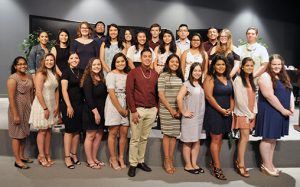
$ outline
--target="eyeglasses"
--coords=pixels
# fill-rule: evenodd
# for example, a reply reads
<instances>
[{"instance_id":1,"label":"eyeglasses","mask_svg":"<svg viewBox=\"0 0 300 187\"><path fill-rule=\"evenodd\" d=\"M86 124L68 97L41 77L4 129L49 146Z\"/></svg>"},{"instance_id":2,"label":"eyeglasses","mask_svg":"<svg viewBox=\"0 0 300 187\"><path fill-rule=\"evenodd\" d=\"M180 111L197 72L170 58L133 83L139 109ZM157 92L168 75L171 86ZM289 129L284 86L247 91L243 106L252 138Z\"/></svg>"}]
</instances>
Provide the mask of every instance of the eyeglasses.
<instances>
[{"instance_id":1,"label":"eyeglasses","mask_svg":"<svg viewBox=\"0 0 300 187\"><path fill-rule=\"evenodd\" d=\"M201 41L198 39L193 39L190 41L199 42Z\"/></svg>"},{"instance_id":2,"label":"eyeglasses","mask_svg":"<svg viewBox=\"0 0 300 187\"><path fill-rule=\"evenodd\" d=\"M229 38L226 36L220 36L220 38Z\"/></svg>"},{"instance_id":3,"label":"eyeglasses","mask_svg":"<svg viewBox=\"0 0 300 187\"><path fill-rule=\"evenodd\" d=\"M88 30L90 28L86 27L81 27L81 30Z\"/></svg>"}]
</instances>

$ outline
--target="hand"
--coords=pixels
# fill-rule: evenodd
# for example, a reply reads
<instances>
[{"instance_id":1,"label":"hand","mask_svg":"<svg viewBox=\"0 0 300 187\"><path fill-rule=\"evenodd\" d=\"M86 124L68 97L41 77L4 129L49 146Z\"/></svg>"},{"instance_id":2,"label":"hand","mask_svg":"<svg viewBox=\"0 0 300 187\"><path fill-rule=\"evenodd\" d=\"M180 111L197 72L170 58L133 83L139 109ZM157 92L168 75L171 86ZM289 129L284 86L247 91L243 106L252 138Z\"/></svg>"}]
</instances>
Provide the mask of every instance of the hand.
<instances>
[{"instance_id":1,"label":"hand","mask_svg":"<svg viewBox=\"0 0 300 187\"><path fill-rule=\"evenodd\" d=\"M128 115L128 110L123 108L122 108L118 111L122 117L127 117Z\"/></svg>"},{"instance_id":2,"label":"hand","mask_svg":"<svg viewBox=\"0 0 300 187\"><path fill-rule=\"evenodd\" d=\"M226 109L226 116L230 116L232 112L232 110L230 109Z\"/></svg>"},{"instance_id":3,"label":"hand","mask_svg":"<svg viewBox=\"0 0 300 187\"><path fill-rule=\"evenodd\" d=\"M68 106L67 109L67 115L69 118L73 118L74 116L74 111L72 107L73 106Z\"/></svg>"},{"instance_id":4,"label":"hand","mask_svg":"<svg viewBox=\"0 0 300 187\"><path fill-rule=\"evenodd\" d=\"M139 123L139 119L140 117L138 113L139 112L136 112L132 113L132 117L131 115L132 119L132 122L135 124Z\"/></svg>"},{"instance_id":5,"label":"hand","mask_svg":"<svg viewBox=\"0 0 300 187\"><path fill-rule=\"evenodd\" d=\"M14 115L13 118L13 122L15 125L19 125L20 123L20 119L19 115Z\"/></svg>"},{"instance_id":6,"label":"hand","mask_svg":"<svg viewBox=\"0 0 300 187\"><path fill-rule=\"evenodd\" d=\"M48 120L50 115L50 113L49 109L45 110L44 111L44 116L46 120Z\"/></svg>"},{"instance_id":7,"label":"hand","mask_svg":"<svg viewBox=\"0 0 300 187\"><path fill-rule=\"evenodd\" d=\"M172 117L175 118L175 116L177 113L177 111L172 108L171 107L170 111L169 111Z\"/></svg>"},{"instance_id":8,"label":"hand","mask_svg":"<svg viewBox=\"0 0 300 187\"><path fill-rule=\"evenodd\" d=\"M294 111L294 108L291 107L290 110L292 113L293 115Z\"/></svg>"},{"instance_id":9,"label":"hand","mask_svg":"<svg viewBox=\"0 0 300 187\"><path fill-rule=\"evenodd\" d=\"M57 105L54 110L54 117L56 117L60 114L59 107Z\"/></svg>"},{"instance_id":10,"label":"hand","mask_svg":"<svg viewBox=\"0 0 300 187\"><path fill-rule=\"evenodd\" d=\"M180 119L181 115L179 111L177 111L177 114L176 112L175 117L176 119Z\"/></svg>"},{"instance_id":11,"label":"hand","mask_svg":"<svg viewBox=\"0 0 300 187\"><path fill-rule=\"evenodd\" d=\"M282 115L287 117L292 115L293 113L289 110L285 109L281 112L282 114Z\"/></svg>"},{"instance_id":12,"label":"hand","mask_svg":"<svg viewBox=\"0 0 300 187\"><path fill-rule=\"evenodd\" d=\"M98 113L94 114L95 120L95 122L98 126L100 123L101 117L99 113L97 112Z\"/></svg>"},{"instance_id":13,"label":"hand","mask_svg":"<svg viewBox=\"0 0 300 187\"><path fill-rule=\"evenodd\" d=\"M223 116L228 116L227 110L223 108L222 108L220 112Z\"/></svg>"},{"instance_id":14,"label":"hand","mask_svg":"<svg viewBox=\"0 0 300 187\"><path fill-rule=\"evenodd\" d=\"M193 116L193 112L187 111L185 111L181 114L185 117L188 118L192 118Z\"/></svg>"}]
</instances>

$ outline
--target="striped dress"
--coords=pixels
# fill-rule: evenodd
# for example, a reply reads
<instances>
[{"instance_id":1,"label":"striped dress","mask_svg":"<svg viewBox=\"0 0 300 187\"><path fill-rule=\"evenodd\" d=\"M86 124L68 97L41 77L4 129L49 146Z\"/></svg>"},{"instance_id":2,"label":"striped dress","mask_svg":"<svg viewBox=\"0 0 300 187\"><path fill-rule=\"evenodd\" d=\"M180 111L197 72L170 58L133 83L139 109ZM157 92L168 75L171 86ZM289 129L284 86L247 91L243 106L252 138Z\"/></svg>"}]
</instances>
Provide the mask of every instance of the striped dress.
<instances>
[{"instance_id":1,"label":"striped dress","mask_svg":"<svg viewBox=\"0 0 300 187\"><path fill-rule=\"evenodd\" d=\"M175 75L171 75L165 72L160 75L160 76L158 80L158 91L163 92L164 92L166 98L170 104L172 108L176 108L177 111L178 109L177 103L176 101L177 95L182 85L182 80ZM178 137L180 134L180 119L176 119L172 117L170 113L165 107L161 101L160 100L159 115L161 123L161 129L163 134L174 137Z\"/></svg>"}]
</instances>

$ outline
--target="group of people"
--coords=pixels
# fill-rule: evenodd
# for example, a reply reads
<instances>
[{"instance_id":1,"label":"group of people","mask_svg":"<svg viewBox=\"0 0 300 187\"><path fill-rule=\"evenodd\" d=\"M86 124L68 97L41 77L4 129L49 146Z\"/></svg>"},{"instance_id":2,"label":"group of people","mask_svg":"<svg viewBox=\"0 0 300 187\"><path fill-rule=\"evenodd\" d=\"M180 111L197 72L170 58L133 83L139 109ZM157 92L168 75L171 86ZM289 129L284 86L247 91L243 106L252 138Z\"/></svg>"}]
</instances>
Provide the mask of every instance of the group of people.
<instances>
[{"instance_id":1,"label":"group of people","mask_svg":"<svg viewBox=\"0 0 300 187\"><path fill-rule=\"evenodd\" d=\"M147 140L158 114L161 126L164 161L163 168L169 175L177 171L174 165L174 153L178 138L183 142L184 171L194 174L204 173L204 169L200 167L197 161L200 148L200 140L210 135L211 141L210 145L211 159L210 165L212 175L221 180L227 180L221 168L220 158L223 136L233 129L239 129L240 136L235 164L238 173L245 178L250 176L244 159L250 132L255 129L255 136L262 136L259 148L262 160L261 171L272 176L279 176L280 171L274 166L273 157L277 139L288 134L289 118L294 112L294 104L291 83L284 67L284 59L278 54L269 56L266 49L256 41L258 34L257 28L251 27L246 30L247 43L237 48L233 44L230 30L224 29L220 31L212 26L208 30L208 41L204 42L200 34L196 33L189 36L188 25L182 24L178 29L179 40L175 40L174 34L168 29L163 31L157 22L150 27L151 38L149 42L144 31L134 33L129 28L121 38L119 27L115 23L108 26L108 33L105 37L105 25L102 21L95 23L94 34L89 22L80 22L77 31L77 38L71 42L68 31L64 29L59 30L56 46L51 49L47 48L48 36L47 32L41 32L38 37L39 44L33 47L27 60L22 57L15 58L11 67L11 73L7 82L9 105L9 134L12 139L12 147L15 158L15 168L28 169L32 160L24 156L25 139L30 134L30 128L37 130L38 163L45 167L49 167L55 163L51 158L50 143L52 126L58 122L60 117L65 125L64 146L65 164L67 168L72 169L81 164L77 156L80 132L85 131L84 148L87 166L94 169L100 169L105 164L97 156L103 134L103 128L108 127L108 136L109 164L115 170L126 169L125 152L129 127L131 131L129 146L129 163L128 176L134 177L138 168L150 173L151 169L145 162L145 155ZM117 140L119 145L116 151Z\"/></svg>"}]
</instances>

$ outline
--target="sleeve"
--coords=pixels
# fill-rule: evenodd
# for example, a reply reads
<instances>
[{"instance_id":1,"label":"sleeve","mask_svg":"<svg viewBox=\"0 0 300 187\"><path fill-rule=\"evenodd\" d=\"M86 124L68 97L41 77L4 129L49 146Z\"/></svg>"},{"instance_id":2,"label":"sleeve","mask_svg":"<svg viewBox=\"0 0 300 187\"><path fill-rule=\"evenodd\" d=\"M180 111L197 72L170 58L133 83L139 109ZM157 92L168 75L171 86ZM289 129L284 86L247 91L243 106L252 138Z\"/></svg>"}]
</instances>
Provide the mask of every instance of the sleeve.
<instances>
[{"instance_id":1,"label":"sleeve","mask_svg":"<svg viewBox=\"0 0 300 187\"><path fill-rule=\"evenodd\" d=\"M127 77L126 84L126 98L129 109L131 112L132 113L136 112L138 110L136 110L134 94L135 89L134 88L134 84L135 80L134 75L134 70L131 70L128 75Z\"/></svg>"},{"instance_id":2,"label":"sleeve","mask_svg":"<svg viewBox=\"0 0 300 187\"><path fill-rule=\"evenodd\" d=\"M36 59L36 46L34 46L31 50L28 57L28 67L29 71L27 71L31 74L34 74L36 71L36 63L35 65Z\"/></svg>"},{"instance_id":3,"label":"sleeve","mask_svg":"<svg viewBox=\"0 0 300 187\"><path fill-rule=\"evenodd\" d=\"M240 61L240 56L234 51L232 51L234 59L235 60Z\"/></svg>"},{"instance_id":4,"label":"sleeve","mask_svg":"<svg viewBox=\"0 0 300 187\"><path fill-rule=\"evenodd\" d=\"M164 73L160 74L160 75L158 79L158 91L162 91L165 92L166 79L165 81L166 77L166 75L167 74Z\"/></svg>"},{"instance_id":5,"label":"sleeve","mask_svg":"<svg viewBox=\"0 0 300 187\"><path fill-rule=\"evenodd\" d=\"M134 50L135 46L132 46L128 49L127 54L127 58L128 58L133 61L134 61Z\"/></svg>"},{"instance_id":6,"label":"sleeve","mask_svg":"<svg viewBox=\"0 0 300 187\"><path fill-rule=\"evenodd\" d=\"M77 43L77 42L75 39L71 44L70 49L71 54L72 53L77 52L77 46L78 48Z\"/></svg>"},{"instance_id":7,"label":"sleeve","mask_svg":"<svg viewBox=\"0 0 300 187\"><path fill-rule=\"evenodd\" d=\"M106 83L107 89L115 89L115 77L113 73L109 72L106 77Z\"/></svg>"},{"instance_id":8,"label":"sleeve","mask_svg":"<svg viewBox=\"0 0 300 187\"><path fill-rule=\"evenodd\" d=\"M70 79L70 75L68 70L66 68L62 73L61 80L69 80Z\"/></svg>"},{"instance_id":9,"label":"sleeve","mask_svg":"<svg viewBox=\"0 0 300 187\"><path fill-rule=\"evenodd\" d=\"M263 45L261 48L261 62L262 64L270 62L269 61L269 56L267 51L265 47Z\"/></svg>"},{"instance_id":10,"label":"sleeve","mask_svg":"<svg viewBox=\"0 0 300 187\"><path fill-rule=\"evenodd\" d=\"M94 54L95 56L93 57L99 57L99 51L97 42L94 40L93 41L93 46Z\"/></svg>"},{"instance_id":11,"label":"sleeve","mask_svg":"<svg viewBox=\"0 0 300 187\"><path fill-rule=\"evenodd\" d=\"M94 87L91 77L88 77L85 81L83 85L83 90L85 98L86 104L87 104L90 111L96 108L93 96L93 87Z\"/></svg>"}]
</instances>

